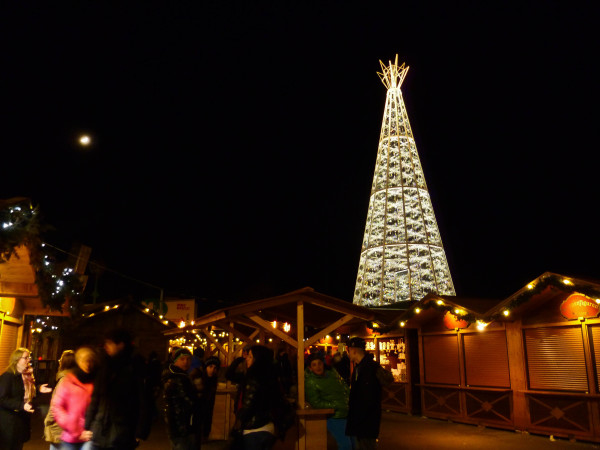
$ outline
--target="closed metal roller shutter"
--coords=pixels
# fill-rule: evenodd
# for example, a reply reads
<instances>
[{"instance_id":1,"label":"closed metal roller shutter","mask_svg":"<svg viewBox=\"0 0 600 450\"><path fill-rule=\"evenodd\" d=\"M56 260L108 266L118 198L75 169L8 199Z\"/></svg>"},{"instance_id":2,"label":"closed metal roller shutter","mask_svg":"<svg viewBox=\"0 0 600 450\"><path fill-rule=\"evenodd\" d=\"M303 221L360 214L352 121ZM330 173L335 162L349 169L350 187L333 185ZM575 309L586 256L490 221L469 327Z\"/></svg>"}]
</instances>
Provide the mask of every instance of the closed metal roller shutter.
<instances>
[{"instance_id":1,"label":"closed metal roller shutter","mask_svg":"<svg viewBox=\"0 0 600 450\"><path fill-rule=\"evenodd\" d=\"M423 336L423 342L425 381L427 383L460 385L458 346L458 339L456 335L439 335L437 336Z\"/></svg>"},{"instance_id":2,"label":"closed metal roller shutter","mask_svg":"<svg viewBox=\"0 0 600 450\"><path fill-rule=\"evenodd\" d=\"M9 363L9 358L11 354L16 348L17 344L18 330L18 325L8 322L3 322L2 327L2 334L0 342L0 373L4 373Z\"/></svg>"},{"instance_id":3,"label":"closed metal roller shutter","mask_svg":"<svg viewBox=\"0 0 600 450\"><path fill-rule=\"evenodd\" d=\"M600 326L595 325L589 327L589 332L591 339L591 345L593 353L594 362L595 368L596 384L597 388L600 388Z\"/></svg>"},{"instance_id":4,"label":"closed metal roller shutter","mask_svg":"<svg viewBox=\"0 0 600 450\"><path fill-rule=\"evenodd\" d=\"M466 383L469 386L504 387L510 387L509 367L507 350L506 333L502 330L463 335L465 359Z\"/></svg>"},{"instance_id":5,"label":"closed metal roller shutter","mask_svg":"<svg viewBox=\"0 0 600 450\"><path fill-rule=\"evenodd\" d=\"M527 329L524 330L528 371L529 389L578 391L587 392L588 386L584 353L582 331L581 326L575 327L558 327Z\"/></svg>"}]
</instances>

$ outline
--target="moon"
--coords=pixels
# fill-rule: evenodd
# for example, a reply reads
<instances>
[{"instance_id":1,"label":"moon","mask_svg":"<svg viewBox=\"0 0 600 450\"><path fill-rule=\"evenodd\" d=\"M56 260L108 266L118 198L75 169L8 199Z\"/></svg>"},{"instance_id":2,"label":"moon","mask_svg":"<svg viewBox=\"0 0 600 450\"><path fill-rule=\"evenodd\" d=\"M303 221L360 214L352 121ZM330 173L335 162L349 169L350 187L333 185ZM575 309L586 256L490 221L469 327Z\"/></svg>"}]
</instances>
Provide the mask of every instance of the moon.
<instances>
[{"instance_id":1,"label":"moon","mask_svg":"<svg viewBox=\"0 0 600 450\"><path fill-rule=\"evenodd\" d=\"M91 144L91 139L89 135L82 135L79 137L79 141L80 145L85 146L87 146Z\"/></svg>"}]
</instances>

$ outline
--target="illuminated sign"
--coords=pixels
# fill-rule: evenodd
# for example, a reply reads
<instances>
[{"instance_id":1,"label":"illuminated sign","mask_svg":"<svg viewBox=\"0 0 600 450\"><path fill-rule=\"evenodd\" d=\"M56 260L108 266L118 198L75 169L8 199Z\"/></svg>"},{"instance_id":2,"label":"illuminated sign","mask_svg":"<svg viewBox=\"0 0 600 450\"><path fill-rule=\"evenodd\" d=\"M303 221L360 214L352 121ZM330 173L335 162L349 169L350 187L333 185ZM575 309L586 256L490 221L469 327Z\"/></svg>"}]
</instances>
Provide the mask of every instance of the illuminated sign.
<instances>
[{"instance_id":1,"label":"illuminated sign","mask_svg":"<svg viewBox=\"0 0 600 450\"><path fill-rule=\"evenodd\" d=\"M561 314L567 319L590 318L597 317L600 312L600 305L597 304L595 300L588 297L582 294L574 293L568 297L565 301L563 301L560 307Z\"/></svg>"},{"instance_id":2,"label":"illuminated sign","mask_svg":"<svg viewBox=\"0 0 600 450\"><path fill-rule=\"evenodd\" d=\"M463 328L467 328L468 326L468 322L462 319L460 319L449 311L447 311L443 319L444 325L449 329Z\"/></svg>"}]
</instances>

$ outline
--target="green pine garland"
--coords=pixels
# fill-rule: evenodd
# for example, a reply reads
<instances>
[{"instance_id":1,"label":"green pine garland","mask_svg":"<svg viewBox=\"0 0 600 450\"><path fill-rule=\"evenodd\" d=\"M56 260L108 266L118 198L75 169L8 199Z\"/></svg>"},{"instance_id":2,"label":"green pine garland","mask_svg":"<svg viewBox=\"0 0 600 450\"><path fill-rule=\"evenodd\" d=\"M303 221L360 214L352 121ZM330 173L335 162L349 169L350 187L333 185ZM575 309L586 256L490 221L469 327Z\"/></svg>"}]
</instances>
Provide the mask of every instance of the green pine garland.
<instances>
[{"instance_id":1,"label":"green pine garland","mask_svg":"<svg viewBox=\"0 0 600 450\"><path fill-rule=\"evenodd\" d=\"M38 292L43 305L53 311L62 311L63 305L69 300L72 315L78 312L81 301L82 284L79 276L66 268L63 264L57 264L56 259L42 243L41 233L52 228L40 223L38 207L33 207L30 201L26 199L18 199L9 204L5 203L4 208L0 209L0 264L6 263L13 257L18 258L17 248L23 246L29 250L30 256L30 262L35 271Z\"/></svg>"}]
</instances>

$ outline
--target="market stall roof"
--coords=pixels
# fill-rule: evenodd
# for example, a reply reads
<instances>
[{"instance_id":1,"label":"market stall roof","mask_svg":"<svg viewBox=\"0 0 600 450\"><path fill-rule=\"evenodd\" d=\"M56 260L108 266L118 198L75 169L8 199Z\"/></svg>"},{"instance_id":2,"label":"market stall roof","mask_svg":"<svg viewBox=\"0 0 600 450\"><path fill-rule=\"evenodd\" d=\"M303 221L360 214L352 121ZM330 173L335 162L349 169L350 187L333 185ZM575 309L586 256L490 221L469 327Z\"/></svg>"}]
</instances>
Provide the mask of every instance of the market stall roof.
<instances>
[{"instance_id":1,"label":"market stall roof","mask_svg":"<svg viewBox=\"0 0 600 450\"><path fill-rule=\"evenodd\" d=\"M583 294L600 302L600 282L587 279L566 276L550 272L546 272L535 279L504 300L497 300L448 296L442 296L432 293L427 295L404 312L395 318L396 326L402 322L407 327L413 327L425 322L437 314L436 311L445 310L469 322L480 321L487 323L494 321L511 320L514 316L536 308L553 298L570 292Z\"/></svg>"},{"instance_id":2,"label":"market stall roof","mask_svg":"<svg viewBox=\"0 0 600 450\"><path fill-rule=\"evenodd\" d=\"M227 327L231 321L245 328L257 328L257 321L252 319L257 317L265 322L275 321L297 323L297 303L302 301L304 310L304 325L316 330L325 328L339 320L340 316L347 317L344 326L366 321L384 321L384 314L365 307L354 305L346 301L317 292L310 286L281 295L231 306L214 311L194 320L194 324L175 330L166 331L167 335L181 334L183 332L213 325L220 325Z\"/></svg>"}]
</instances>

